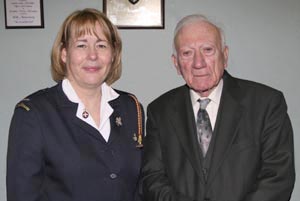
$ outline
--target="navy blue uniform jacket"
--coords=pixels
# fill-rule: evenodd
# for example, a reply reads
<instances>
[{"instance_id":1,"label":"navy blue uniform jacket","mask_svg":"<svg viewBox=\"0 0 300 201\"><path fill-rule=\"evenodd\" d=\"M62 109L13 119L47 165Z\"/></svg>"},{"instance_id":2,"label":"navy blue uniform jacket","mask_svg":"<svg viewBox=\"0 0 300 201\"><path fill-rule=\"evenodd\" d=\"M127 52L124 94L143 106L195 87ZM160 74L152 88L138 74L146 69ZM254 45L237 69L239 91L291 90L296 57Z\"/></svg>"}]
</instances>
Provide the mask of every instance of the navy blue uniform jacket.
<instances>
[{"instance_id":1,"label":"navy blue uniform jacket","mask_svg":"<svg viewBox=\"0 0 300 201\"><path fill-rule=\"evenodd\" d=\"M121 95L116 99L109 102L114 111L110 118L111 124L111 134L107 143L100 133L94 128L76 117L77 104L70 102L63 92L61 83L53 87L37 92L25 99L16 107L10 127L7 160L7 201L129 201L138 200L137 189L140 170L142 149L136 147L137 142L133 135L137 133L137 107L134 99L124 92L116 91ZM121 119L121 124L116 122L116 118Z\"/></svg>"}]
</instances>

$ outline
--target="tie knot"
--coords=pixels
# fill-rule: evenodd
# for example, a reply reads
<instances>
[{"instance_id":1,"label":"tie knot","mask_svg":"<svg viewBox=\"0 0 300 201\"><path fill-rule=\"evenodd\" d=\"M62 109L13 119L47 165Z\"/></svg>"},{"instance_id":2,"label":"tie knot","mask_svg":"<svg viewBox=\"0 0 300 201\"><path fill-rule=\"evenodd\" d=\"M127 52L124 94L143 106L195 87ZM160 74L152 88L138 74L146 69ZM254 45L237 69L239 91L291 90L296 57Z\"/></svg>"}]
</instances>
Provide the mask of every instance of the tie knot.
<instances>
[{"instance_id":1,"label":"tie knot","mask_svg":"<svg viewBox=\"0 0 300 201\"><path fill-rule=\"evenodd\" d=\"M207 106L211 100L208 98L202 100L200 99L198 100L200 104L200 109L205 110Z\"/></svg>"}]
</instances>

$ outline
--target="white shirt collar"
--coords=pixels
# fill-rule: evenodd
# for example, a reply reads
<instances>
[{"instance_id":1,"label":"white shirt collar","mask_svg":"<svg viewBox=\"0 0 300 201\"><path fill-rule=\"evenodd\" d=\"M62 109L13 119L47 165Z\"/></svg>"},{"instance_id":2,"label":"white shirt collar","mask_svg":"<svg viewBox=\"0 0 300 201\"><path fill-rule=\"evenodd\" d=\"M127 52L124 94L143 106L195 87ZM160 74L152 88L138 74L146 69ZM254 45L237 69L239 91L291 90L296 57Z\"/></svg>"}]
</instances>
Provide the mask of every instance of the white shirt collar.
<instances>
[{"instance_id":1,"label":"white shirt collar","mask_svg":"<svg viewBox=\"0 0 300 201\"><path fill-rule=\"evenodd\" d=\"M192 104L193 105L198 104L198 99L201 99L208 98L212 101L211 102L216 104L219 105L222 91L223 85L223 79L221 79L215 89L213 89L213 90L208 97L201 97L198 93L191 89L190 88L190 93Z\"/></svg>"},{"instance_id":2,"label":"white shirt collar","mask_svg":"<svg viewBox=\"0 0 300 201\"><path fill-rule=\"evenodd\" d=\"M70 82L66 77L62 82L62 87L64 92L70 101L76 103L81 103L81 101L77 95L77 94L72 86ZM117 98L119 95L113 88L109 86L104 82L101 86L102 94L102 101L108 102Z\"/></svg>"},{"instance_id":3,"label":"white shirt collar","mask_svg":"<svg viewBox=\"0 0 300 201\"><path fill-rule=\"evenodd\" d=\"M219 83L216 87L208 97L200 97L200 95L194 91L195 90L190 89L190 95L193 109L195 118L196 121L197 117L197 113L199 109L200 105L198 102L198 98L199 99L209 98L211 100L209 104L207 105L206 109L209 115L212 127L213 130L214 128L217 116L218 110L220 103L221 96L223 87L223 79L221 79Z\"/></svg>"},{"instance_id":4,"label":"white shirt collar","mask_svg":"<svg viewBox=\"0 0 300 201\"><path fill-rule=\"evenodd\" d=\"M77 112L76 111L76 116L80 119L92 126L100 132L107 142L110 134L110 123L109 118L110 116L113 112L113 108L110 106L109 101L113 100L119 97L119 94L111 87L104 83L101 86L102 94L101 98L100 117L101 117L99 129L96 125L96 124L90 115L86 118L82 118L84 117L82 115L85 110L85 106L84 105L78 96L68 79L64 79L62 82L62 87L63 91L71 102L78 103Z\"/></svg>"}]
</instances>

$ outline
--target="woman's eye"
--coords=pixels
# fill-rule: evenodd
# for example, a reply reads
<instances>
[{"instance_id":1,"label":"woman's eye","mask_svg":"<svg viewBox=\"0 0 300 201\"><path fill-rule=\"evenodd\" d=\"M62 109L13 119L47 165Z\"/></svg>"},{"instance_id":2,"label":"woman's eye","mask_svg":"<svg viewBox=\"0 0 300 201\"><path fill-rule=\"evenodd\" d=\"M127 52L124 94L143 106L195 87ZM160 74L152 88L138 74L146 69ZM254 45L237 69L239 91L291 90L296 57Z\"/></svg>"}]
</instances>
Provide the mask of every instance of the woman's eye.
<instances>
[{"instance_id":1,"label":"woman's eye","mask_svg":"<svg viewBox=\"0 0 300 201\"><path fill-rule=\"evenodd\" d=\"M107 48L107 46L103 44L99 44L98 47L102 49Z\"/></svg>"},{"instance_id":2,"label":"woman's eye","mask_svg":"<svg viewBox=\"0 0 300 201\"><path fill-rule=\"evenodd\" d=\"M80 48L85 48L87 46L84 44L78 44L77 47Z\"/></svg>"}]
</instances>

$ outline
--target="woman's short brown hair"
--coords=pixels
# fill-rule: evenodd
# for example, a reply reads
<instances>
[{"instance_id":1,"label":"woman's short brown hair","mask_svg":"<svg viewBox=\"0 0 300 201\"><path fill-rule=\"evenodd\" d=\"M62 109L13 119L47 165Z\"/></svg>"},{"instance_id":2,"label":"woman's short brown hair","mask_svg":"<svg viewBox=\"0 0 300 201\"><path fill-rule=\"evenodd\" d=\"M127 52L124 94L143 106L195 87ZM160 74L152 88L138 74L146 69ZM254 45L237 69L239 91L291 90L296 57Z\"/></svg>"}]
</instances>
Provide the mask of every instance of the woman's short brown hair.
<instances>
[{"instance_id":1,"label":"woman's short brown hair","mask_svg":"<svg viewBox=\"0 0 300 201\"><path fill-rule=\"evenodd\" d=\"M117 29L104 14L99 11L91 8L87 8L83 10L78 10L70 14L65 20L60 28L53 45L51 53L51 69L52 77L54 81L58 82L62 80L66 77L67 71L66 64L61 60L61 55L63 48L67 48L70 39L73 33L75 37L79 37L87 33L96 33L95 29L97 22L102 28L105 36L112 47L113 51L113 60L110 71L106 77L105 82L110 85L120 78L122 69L121 53L122 47L122 42Z\"/></svg>"}]
</instances>

